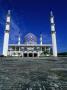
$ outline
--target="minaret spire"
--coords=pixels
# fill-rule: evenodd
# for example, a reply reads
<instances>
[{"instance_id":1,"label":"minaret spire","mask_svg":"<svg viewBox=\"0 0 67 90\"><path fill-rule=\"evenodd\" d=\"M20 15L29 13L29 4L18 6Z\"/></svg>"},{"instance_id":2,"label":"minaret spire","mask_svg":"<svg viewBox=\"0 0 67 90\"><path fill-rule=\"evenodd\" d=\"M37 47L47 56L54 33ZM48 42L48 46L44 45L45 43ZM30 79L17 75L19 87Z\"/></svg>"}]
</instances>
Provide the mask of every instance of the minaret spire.
<instances>
[{"instance_id":1,"label":"minaret spire","mask_svg":"<svg viewBox=\"0 0 67 90\"><path fill-rule=\"evenodd\" d=\"M4 34L4 38L3 49L3 55L6 56L8 55L8 49L9 37L10 25L10 10L8 10L8 13L6 19L6 25Z\"/></svg>"},{"instance_id":2,"label":"minaret spire","mask_svg":"<svg viewBox=\"0 0 67 90\"><path fill-rule=\"evenodd\" d=\"M40 36L40 45L44 44L43 43L42 40L42 33Z\"/></svg>"},{"instance_id":3,"label":"minaret spire","mask_svg":"<svg viewBox=\"0 0 67 90\"><path fill-rule=\"evenodd\" d=\"M50 13L50 14L53 18L54 17L53 14L52 10Z\"/></svg>"},{"instance_id":4,"label":"minaret spire","mask_svg":"<svg viewBox=\"0 0 67 90\"><path fill-rule=\"evenodd\" d=\"M53 13L51 10L50 15L50 20L51 26L51 30L52 42L53 54L53 56L57 56L57 49L56 36L55 25Z\"/></svg>"},{"instance_id":5,"label":"minaret spire","mask_svg":"<svg viewBox=\"0 0 67 90\"><path fill-rule=\"evenodd\" d=\"M19 33L18 40L18 45L20 45L20 35Z\"/></svg>"}]
</instances>

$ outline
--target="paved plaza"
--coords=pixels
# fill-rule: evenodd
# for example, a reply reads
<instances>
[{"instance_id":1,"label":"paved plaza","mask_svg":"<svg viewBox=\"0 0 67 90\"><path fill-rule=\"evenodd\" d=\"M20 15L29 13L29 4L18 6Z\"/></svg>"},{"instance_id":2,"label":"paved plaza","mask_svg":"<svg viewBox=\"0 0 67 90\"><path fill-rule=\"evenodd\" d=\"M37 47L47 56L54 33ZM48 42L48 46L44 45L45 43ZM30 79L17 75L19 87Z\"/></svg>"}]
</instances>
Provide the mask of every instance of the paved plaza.
<instances>
[{"instance_id":1,"label":"paved plaza","mask_svg":"<svg viewBox=\"0 0 67 90\"><path fill-rule=\"evenodd\" d=\"M50 57L34 58L30 58L14 57L0 57L0 90L67 90L67 58L60 58L62 57L58 58Z\"/></svg>"}]
</instances>

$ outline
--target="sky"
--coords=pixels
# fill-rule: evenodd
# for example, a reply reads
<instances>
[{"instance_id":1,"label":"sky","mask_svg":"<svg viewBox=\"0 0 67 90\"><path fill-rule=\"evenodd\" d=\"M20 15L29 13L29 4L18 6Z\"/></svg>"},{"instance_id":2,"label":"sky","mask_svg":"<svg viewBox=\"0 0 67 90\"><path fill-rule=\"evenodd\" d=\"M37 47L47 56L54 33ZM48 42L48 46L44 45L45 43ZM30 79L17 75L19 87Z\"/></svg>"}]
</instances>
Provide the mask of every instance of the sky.
<instances>
[{"instance_id":1,"label":"sky","mask_svg":"<svg viewBox=\"0 0 67 90\"><path fill-rule=\"evenodd\" d=\"M56 34L57 40L57 44L58 52L67 52L67 0L0 0L0 54L2 53L3 45L4 34L6 19L7 11L10 10L11 10L11 21L10 36L9 43L17 43L18 41L18 35L20 31L21 41L21 43L23 43L24 37L26 34L30 32L36 35L38 40L38 44L39 43L40 35L41 33L43 37L43 41L44 45L46 43L52 43L51 41L51 37L50 22L50 11L54 11L53 12L55 19Z\"/></svg>"}]
</instances>

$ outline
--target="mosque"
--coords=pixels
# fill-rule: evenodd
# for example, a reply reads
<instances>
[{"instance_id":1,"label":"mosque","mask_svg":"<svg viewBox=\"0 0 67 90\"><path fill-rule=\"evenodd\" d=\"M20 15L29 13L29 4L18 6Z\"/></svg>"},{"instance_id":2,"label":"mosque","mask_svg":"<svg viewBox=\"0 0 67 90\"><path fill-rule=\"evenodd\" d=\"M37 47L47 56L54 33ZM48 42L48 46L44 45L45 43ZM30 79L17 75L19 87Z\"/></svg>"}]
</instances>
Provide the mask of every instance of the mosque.
<instances>
[{"instance_id":1,"label":"mosque","mask_svg":"<svg viewBox=\"0 0 67 90\"><path fill-rule=\"evenodd\" d=\"M4 35L3 50L3 55L6 56L13 56L28 57L39 57L44 55L45 56L52 56L57 57L57 50L56 35L55 26L53 12L51 11L50 17L51 29L52 43L53 44L43 44L42 39L43 39L41 34L40 37L40 42L38 45L37 40L37 36L32 33L28 33L26 36L25 34L24 41L21 45L20 41L21 41L20 35L18 35L18 43L16 44L9 44L9 37L10 27L10 23L11 19L10 10L8 10L8 13L6 19L6 25Z\"/></svg>"}]
</instances>

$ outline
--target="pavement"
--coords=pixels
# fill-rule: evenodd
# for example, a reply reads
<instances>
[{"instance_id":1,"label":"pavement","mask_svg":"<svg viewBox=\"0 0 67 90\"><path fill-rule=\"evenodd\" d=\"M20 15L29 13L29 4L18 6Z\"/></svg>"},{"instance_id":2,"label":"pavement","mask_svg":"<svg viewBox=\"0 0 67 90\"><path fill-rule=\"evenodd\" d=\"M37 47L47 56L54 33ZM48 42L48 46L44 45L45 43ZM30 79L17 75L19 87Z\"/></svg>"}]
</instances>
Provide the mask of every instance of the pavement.
<instances>
[{"instance_id":1,"label":"pavement","mask_svg":"<svg viewBox=\"0 0 67 90\"><path fill-rule=\"evenodd\" d=\"M27 57L29 58L15 57L0 57L0 90L67 90L67 58L65 57L45 57L35 58L31 58Z\"/></svg>"}]
</instances>

